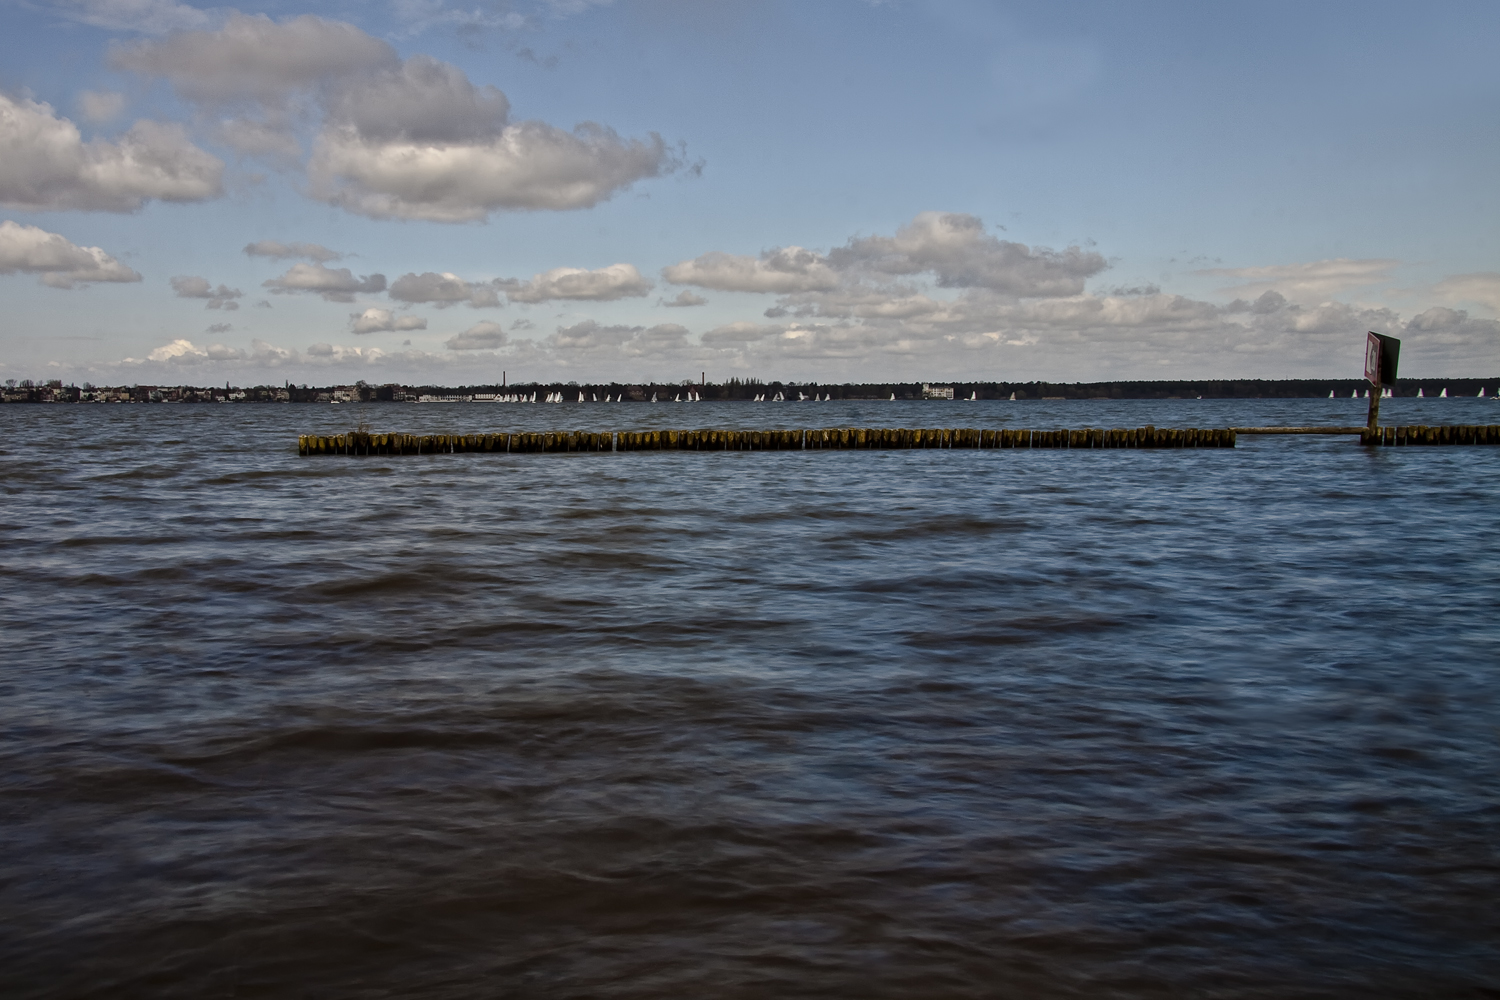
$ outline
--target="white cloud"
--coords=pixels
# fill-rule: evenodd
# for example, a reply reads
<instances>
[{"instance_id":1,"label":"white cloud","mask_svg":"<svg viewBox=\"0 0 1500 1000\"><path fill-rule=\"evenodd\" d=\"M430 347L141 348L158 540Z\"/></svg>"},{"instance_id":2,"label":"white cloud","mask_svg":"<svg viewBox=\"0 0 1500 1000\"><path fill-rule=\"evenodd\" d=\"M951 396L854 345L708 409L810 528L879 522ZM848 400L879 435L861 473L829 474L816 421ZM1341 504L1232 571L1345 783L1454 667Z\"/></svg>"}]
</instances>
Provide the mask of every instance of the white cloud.
<instances>
[{"instance_id":1,"label":"white cloud","mask_svg":"<svg viewBox=\"0 0 1500 1000\"><path fill-rule=\"evenodd\" d=\"M50 105L24 98L13 99L0 93L0 202L29 210L76 209L133 212L152 199L181 202L208 200L222 194L223 161L192 145L181 126L141 120L115 141L97 139L84 143L75 123L55 115Z\"/></svg>"},{"instance_id":2,"label":"white cloud","mask_svg":"<svg viewBox=\"0 0 1500 1000\"><path fill-rule=\"evenodd\" d=\"M209 14L191 6L170 0L52 0L51 8L71 20L108 30L133 31L149 34L161 34L169 31L204 27L212 21Z\"/></svg>"},{"instance_id":3,"label":"white cloud","mask_svg":"<svg viewBox=\"0 0 1500 1000\"><path fill-rule=\"evenodd\" d=\"M398 316L391 311L377 307L372 307L351 316L351 331L356 334L366 334L378 332L397 332L427 329L427 322L425 318L410 316Z\"/></svg>"},{"instance_id":4,"label":"white cloud","mask_svg":"<svg viewBox=\"0 0 1500 1000\"><path fill-rule=\"evenodd\" d=\"M193 365L209 362L240 361L249 357L244 350L220 344L214 344L207 347L200 347L185 339L175 339L169 343L153 350L147 356L148 361L181 365Z\"/></svg>"},{"instance_id":5,"label":"white cloud","mask_svg":"<svg viewBox=\"0 0 1500 1000\"><path fill-rule=\"evenodd\" d=\"M331 260L341 259L344 255L315 243L299 242L289 244L272 240L264 240L247 244L242 251L249 256L260 256L275 259L305 258L321 264Z\"/></svg>"},{"instance_id":6,"label":"white cloud","mask_svg":"<svg viewBox=\"0 0 1500 1000\"><path fill-rule=\"evenodd\" d=\"M99 282L140 282L143 276L97 247L80 247L58 234L49 232L38 227L7 220L0 222L0 274L26 273L39 275L42 283L55 288L70 289L78 285Z\"/></svg>"},{"instance_id":7,"label":"white cloud","mask_svg":"<svg viewBox=\"0 0 1500 1000\"><path fill-rule=\"evenodd\" d=\"M713 252L665 268L662 275L670 282L720 290L783 294L832 293L890 299L890 279L928 274L939 288L977 288L1014 296L1063 296L1081 293L1087 279L1108 267L1102 255L1071 246L1062 252L1001 240L985 232L982 222L974 216L955 213L923 212L891 236L858 237L825 255L795 245L770 251L755 257ZM859 286L865 279L882 283L880 290ZM902 286L900 292L910 300L912 291Z\"/></svg>"},{"instance_id":8,"label":"white cloud","mask_svg":"<svg viewBox=\"0 0 1500 1000\"><path fill-rule=\"evenodd\" d=\"M500 303L494 282L468 282L451 273L426 272L422 274L409 273L398 278L390 285L389 294L391 298L408 303L427 303L441 309L462 302L473 308L498 307Z\"/></svg>"},{"instance_id":9,"label":"white cloud","mask_svg":"<svg viewBox=\"0 0 1500 1000\"><path fill-rule=\"evenodd\" d=\"M383 291L386 286L386 279L381 273L356 278L348 268L332 269L317 263L296 263L279 278L269 279L261 284L276 294L290 294L302 292L315 292L329 302L352 302L355 294L371 294Z\"/></svg>"},{"instance_id":10,"label":"white cloud","mask_svg":"<svg viewBox=\"0 0 1500 1000\"><path fill-rule=\"evenodd\" d=\"M311 194L357 214L378 218L397 218L447 222L478 221L499 210L567 210L591 207L639 180L676 169L661 137L653 134L648 140L625 140L606 127L584 122L570 133L536 120L510 125L496 136L475 141L434 143L368 138L351 125L327 127L317 140L309 168Z\"/></svg>"},{"instance_id":11,"label":"white cloud","mask_svg":"<svg viewBox=\"0 0 1500 1000\"><path fill-rule=\"evenodd\" d=\"M708 299L684 288L677 296L669 300L658 300L658 304L665 307L678 308L701 306L708 303Z\"/></svg>"},{"instance_id":12,"label":"white cloud","mask_svg":"<svg viewBox=\"0 0 1500 1000\"><path fill-rule=\"evenodd\" d=\"M195 276L175 276L170 279L170 283L177 297L183 298L207 300L205 308L212 309L236 310L240 307L235 300L243 296L243 291L229 288L221 283L216 289L206 278Z\"/></svg>"},{"instance_id":13,"label":"white cloud","mask_svg":"<svg viewBox=\"0 0 1500 1000\"><path fill-rule=\"evenodd\" d=\"M791 246L765 252L759 257L740 256L716 251L663 268L663 277L672 284L692 285L722 291L785 293L832 289L838 286L839 277L829 265L826 258L802 247Z\"/></svg>"},{"instance_id":14,"label":"white cloud","mask_svg":"<svg viewBox=\"0 0 1500 1000\"><path fill-rule=\"evenodd\" d=\"M585 121L570 132L539 121L510 122L508 98L493 86L474 86L459 68L421 54L401 62L393 48L352 25L308 15L277 22L264 15L230 14L221 30L184 32L116 47L111 58L113 67L168 80L179 95L206 107L258 106L260 117L233 117L220 124L220 137L242 153L290 160L301 154L291 123L302 113L321 106L324 119L307 166L308 192L314 197L370 217L455 222L478 221L497 211L582 209L598 203L642 179L673 171L680 163L658 135L626 140L607 127Z\"/></svg>"},{"instance_id":15,"label":"white cloud","mask_svg":"<svg viewBox=\"0 0 1500 1000\"><path fill-rule=\"evenodd\" d=\"M326 363L366 363L376 361L384 357L386 353L377 348L349 347L324 343L316 343L308 347L306 354L309 358Z\"/></svg>"},{"instance_id":16,"label":"white cloud","mask_svg":"<svg viewBox=\"0 0 1500 1000\"><path fill-rule=\"evenodd\" d=\"M110 121L116 118L123 112L126 102L124 95L116 92L82 91L79 96L78 105L82 116L89 121L97 124Z\"/></svg>"},{"instance_id":17,"label":"white cloud","mask_svg":"<svg viewBox=\"0 0 1500 1000\"><path fill-rule=\"evenodd\" d=\"M478 323L464 331L451 337L445 342L445 346L451 351L490 350L499 348L507 342L507 337L500 325L494 322L486 320Z\"/></svg>"},{"instance_id":18,"label":"white cloud","mask_svg":"<svg viewBox=\"0 0 1500 1000\"><path fill-rule=\"evenodd\" d=\"M1448 277L1437 283L1432 291L1445 301L1459 303L1471 302L1483 305L1496 312L1500 312L1500 272L1481 272Z\"/></svg>"},{"instance_id":19,"label":"white cloud","mask_svg":"<svg viewBox=\"0 0 1500 1000\"><path fill-rule=\"evenodd\" d=\"M608 301L631 297L642 297L649 294L653 286L632 264L618 263L599 269L557 268L537 275L527 281L510 280L497 282L497 286L505 290L510 301L525 303L537 303L555 300L579 300Z\"/></svg>"},{"instance_id":20,"label":"white cloud","mask_svg":"<svg viewBox=\"0 0 1500 1000\"><path fill-rule=\"evenodd\" d=\"M1060 252L1002 240L986 233L982 222L975 216L960 213L922 212L890 237L873 236L854 239L829 254L829 262L840 271L865 271L885 275L933 274L939 287L964 288L976 287L1018 296L1048 296L1071 295L1083 291L1086 279L1105 270L1108 266L1102 255L1072 246Z\"/></svg>"},{"instance_id":21,"label":"white cloud","mask_svg":"<svg viewBox=\"0 0 1500 1000\"><path fill-rule=\"evenodd\" d=\"M1206 276L1235 279L1239 282L1226 288L1225 293L1240 295L1253 295L1267 291L1274 291L1296 301L1319 301L1337 294L1391 280L1391 271L1401 262L1390 259L1356 259L1340 258L1310 262L1252 267L1203 269L1195 273Z\"/></svg>"},{"instance_id":22,"label":"white cloud","mask_svg":"<svg viewBox=\"0 0 1500 1000\"><path fill-rule=\"evenodd\" d=\"M262 14L251 15L233 12L219 30L180 31L162 40L144 40L114 48L110 61L114 68L168 80L178 95L201 104L216 105L252 100L270 106L278 105L291 94L342 77L396 65L399 61L394 49L351 24L308 15L277 22Z\"/></svg>"},{"instance_id":23,"label":"white cloud","mask_svg":"<svg viewBox=\"0 0 1500 1000\"><path fill-rule=\"evenodd\" d=\"M254 361L274 366L283 362L298 360L298 355L294 350L281 348L255 338L251 343L249 358Z\"/></svg>"}]
</instances>

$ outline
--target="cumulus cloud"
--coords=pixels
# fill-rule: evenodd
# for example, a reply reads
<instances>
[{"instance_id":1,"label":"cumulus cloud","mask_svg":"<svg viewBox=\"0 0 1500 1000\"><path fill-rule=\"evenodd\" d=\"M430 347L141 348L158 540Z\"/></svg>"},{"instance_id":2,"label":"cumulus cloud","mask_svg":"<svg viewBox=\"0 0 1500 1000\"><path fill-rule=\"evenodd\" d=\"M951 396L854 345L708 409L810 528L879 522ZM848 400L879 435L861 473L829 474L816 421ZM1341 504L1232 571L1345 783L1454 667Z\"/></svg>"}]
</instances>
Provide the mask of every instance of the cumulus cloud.
<instances>
[{"instance_id":1,"label":"cumulus cloud","mask_svg":"<svg viewBox=\"0 0 1500 1000\"><path fill-rule=\"evenodd\" d=\"M308 173L313 195L355 213L376 218L396 218L446 222L478 221L499 210L570 210L590 207L638 181L676 168L661 137L653 134L647 140L623 139L610 128L586 122L569 132L536 120L510 125L492 138L459 142L430 143L369 138L352 125L338 123L324 130L316 142Z\"/></svg>"},{"instance_id":2,"label":"cumulus cloud","mask_svg":"<svg viewBox=\"0 0 1500 1000\"><path fill-rule=\"evenodd\" d=\"M75 123L55 115L50 104L0 95L0 203L30 210L78 209L127 212L138 210L150 199L188 203L218 197L222 192L223 161L191 144L181 126L141 120L114 142L100 138L85 143Z\"/></svg>"},{"instance_id":3,"label":"cumulus cloud","mask_svg":"<svg viewBox=\"0 0 1500 1000\"><path fill-rule=\"evenodd\" d=\"M677 296L669 300L664 299L658 300L658 304L665 307L678 308L699 306L707 304L708 299L684 288Z\"/></svg>"},{"instance_id":4,"label":"cumulus cloud","mask_svg":"<svg viewBox=\"0 0 1500 1000\"><path fill-rule=\"evenodd\" d=\"M38 227L6 220L0 223L0 274L26 273L39 275L40 282L54 288L68 289L96 282L140 282L143 276L97 247L80 247L58 234L49 232Z\"/></svg>"},{"instance_id":5,"label":"cumulus cloud","mask_svg":"<svg viewBox=\"0 0 1500 1000\"><path fill-rule=\"evenodd\" d=\"M1086 280L1108 268L1103 255L1073 247L1058 251L1002 240L985 232L983 224L976 216L960 213L922 212L890 237L878 236L855 238L829 254L829 262L839 270L864 270L883 275L914 275L930 271L940 287L985 289L1020 296L1058 296L1082 293Z\"/></svg>"},{"instance_id":6,"label":"cumulus cloud","mask_svg":"<svg viewBox=\"0 0 1500 1000\"><path fill-rule=\"evenodd\" d=\"M263 282L263 286L271 290L272 294L289 294L308 292L319 294L328 302L352 302L355 294L372 294L386 290L385 276L377 273L362 277L355 277L348 268L331 269L321 264L313 263L299 263L294 265L282 276Z\"/></svg>"},{"instance_id":7,"label":"cumulus cloud","mask_svg":"<svg viewBox=\"0 0 1500 1000\"><path fill-rule=\"evenodd\" d=\"M309 358L326 363L366 363L375 361L385 356L385 352L377 348L348 347L319 342L309 346L306 353Z\"/></svg>"},{"instance_id":8,"label":"cumulus cloud","mask_svg":"<svg viewBox=\"0 0 1500 1000\"><path fill-rule=\"evenodd\" d=\"M205 308L212 309L236 310L240 307L235 300L243 297L243 292L220 284L216 288L205 278L197 276L175 276L170 279L170 284L178 298L207 299Z\"/></svg>"},{"instance_id":9,"label":"cumulus cloud","mask_svg":"<svg viewBox=\"0 0 1500 1000\"><path fill-rule=\"evenodd\" d=\"M92 123L101 123L110 121L118 117L123 111L126 103L124 95L116 92L105 92L85 91L79 94L78 103L79 109L83 117Z\"/></svg>"},{"instance_id":10,"label":"cumulus cloud","mask_svg":"<svg viewBox=\"0 0 1500 1000\"><path fill-rule=\"evenodd\" d=\"M1224 289L1228 293L1244 296L1273 291L1297 301L1318 301L1340 293L1390 280L1392 270L1401 262L1389 259L1354 259L1340 258L1310 262L1252 267L1203 269L1195 273L1206 276L1235 279L1236 283Z\"/></svg>"},{"instance_id":11,"label":"cumulus cloud","mask_svg":"<svg viewBox=\"0 0 1500 1000\"><path fill-rule=\"evenodd\" d=\"M770 251L754 257L713 252L664 268L663 275L669 282L727 291L791 294L815 293L868 294L854 291L860 282L874 281L887 287L875 294L888 299L891 280L927 274L940 288L976 288L1013 296L1062 296L1082 293L1086 280L1108 267L1102 255L1072 246L1060 252L1002 240L986 232L978 217L957 213L923 212L891 236L856 237L825 255L795 245ZM902 286L900 293L910 298L910 290Z\"/></svg>"},{"instance_id":12,"label":"cumulus cloud","mask_svg":"<svg viewBox=\"0 0 1500 1000\"><path fill-rule=\"evenodd\" d=\"M451 337L445 342L445 346L451 351L485 350L497 349L507 343L507 336L499 324L486 320L478 323L464 331Z\"/></svg>"},{"instance_id":13,"label":"cumulus cloud","mask_svg":"<svg viewBox=\"0 0 1500 1000\"><path fill-rule=\"evenodd\" d=\"M504 289L510 301L525 303L537 303L555 300L576 300L609 301L630 297L642 297L649 294L653 286L632 264L618 263L599 269L557 268L537 275L527 281L509 280L497 282L497 286Z\"/></svg>"},{"instance_id":14,"label":"cumulus cloud","mask_svg":"<svg viewBox=\"0 0 1500 1000\"><path fill-rule=\"evenodd\" d=\"M271 240L263 240L247 244L242 251L249 256L259 256L275 259L305 258L320 264L332 260L341 259L344 255L317 244L304 242L287 243Z\"/></svg>"},{"instance_id":15,"label":"cumulus cloud","mask_svg":"<svg viewBox=\"0 0 1500 1000\"><path fill-rule=\"evenodd\" d=\"M662 274L668 282L725 291L784 293L831 289L837 287L839 278L825 257L796 245L765 252L758 257L741 256L716 251L664 268Z\"/></svg>"},{"instance_id":16,"label":"cumulus cloud","mask_svg":"<svg viewBox=\"0 0 1500 1000\"><path fill-rule=\"evenodd\" d=\"M205 332L219 334L230 332L233 328L232 324L226 323L217 323L209 325Z\"/></svg>"},{"instance_id":17,"label":"cumulus cloud","mask_svg":"<svg viewBox=\"0 0 1500 1000\"><path fill-rule=\"evenodd\" d=\"M378 332L396 332L427 329L427 322L425 318L410 316L398 316L391 311L377 307L371 307L362 312L351 315L351 329L354 334L366 334Z\"/></svg>"},{"instance_id":18,"label":"cumulus cloud","mask_svg":"<svg viewBox=\"0 0 1500 1000\"><path fill-rule=\"evenodd\" d=\"M657 134L629 140L600 124L585 122L568 131L540 121L511 121L509 99L493 86L475 86L460 69L422 54L402 62L393 48L350 24L307 15L283 21L232 12L221 29L189 31L115 47L111 57L113 67L168 81L179 95L206 108L245 106L257 109L259 117L236 116L221 124L221 138L243 153L290 160L301 152L291 125L298 109L321 108L323 120L307 168L308 192L315 197L369 217L458 222L482 220L495 211L582 209L597 204L638 181L675 170L681 161Z\"/></svg>"},{"instance_id":19,"label":"cumulus cloud","mask_svg":"<svg viewBox=\"0 0 1500 1000\"><path fill-rule=\"evenodd\" d=\"M390 298L409 303L426 303L441 308L464 302L473 308L497 307L501 304L494 282L468 282L451 273L426 272L422 274L409 273L398 278L391 285L389 291Z\"/></svg>"},{"instance_id":20,"label":"cumulus cloud","mask_svg":"<svg viewBox=\"0 0 1500 1000\"><path fill-rule=\"evenodd\" d=\"M177 339L155 349L146 356L148 361L181 365L193 365L209 362L239 361L246 359L248 355L243 349L229 347L222 344L215 344L205 347L200 347L185 339Z\"/></svg>"},{"instance_id":21,"label":"cumulus cloud","mask_svg":"<svg viewBox=\"0 0 1500 1000\"><path fill-rule=\"evenodd\" d=\"M110 60L112 67L150 77L166 79L182 98L203 104L220 105L252 100L269 105L279 104L289 95L333 80L398 64L398 56L389 44L374 38L353 25L307 14L277 23L266 15L232 12L219 30L180 31L160 40L144 40L114 47Z\"/></svg>"},{"instance_id":22,"label":"cumulus cloud","mask_svg":"<svg viewBox=\"0 0 1500 1000\"><path fill-rule=\"evenodd\" d=\"M475 87L458 67L419 53L402 64L368 76L345 80L327 102L328 120L351 128L367 141L415 144L460 143L488 140L502 133L509 122L510 104L504 93L492 86Z\"/></svg>"}]
</instances>

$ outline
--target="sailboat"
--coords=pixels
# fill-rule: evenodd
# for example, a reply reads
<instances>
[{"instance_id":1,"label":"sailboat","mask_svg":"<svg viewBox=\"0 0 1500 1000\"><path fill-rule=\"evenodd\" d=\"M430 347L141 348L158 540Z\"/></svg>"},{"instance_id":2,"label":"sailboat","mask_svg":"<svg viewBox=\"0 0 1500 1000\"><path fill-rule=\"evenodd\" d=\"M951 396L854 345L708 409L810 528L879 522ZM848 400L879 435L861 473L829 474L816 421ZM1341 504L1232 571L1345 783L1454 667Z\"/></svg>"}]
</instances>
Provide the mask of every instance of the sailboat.
<instances>
[{"instance_id":1,"label":"sailboat","mask_svg":"<svg viewBox=\"0 0 1500 1000\"><path fill-rule=\"evenodd\" d=\"M782 392L778 391L773 401L782 402L780 401L785 401L784 396Z\"/></svg>"},{"instance_id":2,"label":"sailboat","mask_svg":"<svg viewBox=\"0 0 1500 1000\"><path fill-rule=\"evenodd\" d=\"M1328 398L1335 398L1335 394L1333 390L1330 390L1330 392L1328 396Z\"/></svg>"},{"instance_id":3,"label":"sailboat","mask_svg":"<svg viewBox=\"0 0 1500 1000\"><path fill-rule=\"evenodd\" d=\"M1017 399L1016 393L1013 391L1009 397L1009 401L1016 401Z\"/></svg>"},{"instance_id":4,"label":"sailboat","mask_svg":"<svg viewBox=\"0 0 1500 1000\"><path fill-rule=\"evenodd\" d=\"M977 401L977 391L972 391L969 401Z\"/></svg>"},{"instance_id":5,"label":"sailboat","mask_svg":"<svg viewBox=\"0 0 1500 1000\"><path fill-rule=\"evenodd\" d=\"M1424 390L1419 387L1418 398L1424 398Z\"/></svg>"},{"instance_id":6,"label":"sailboat","mask_svg":"<svg viewBox=\"0 0 1500 1000\"><path fill-rule=\"evenodd\" d=\"M896 397L894 393L891 393L889 397L890 401L895 401Z\"/></svg>"},{"instance_id":7,"label":"sailboat","mask_svg":"<svg viewBox=\"0 0 1500 1000\"><path fill-rule=\"evenodd\" d=\"M1440 393L1440 398L1447 398L1448 393L1445 386Z\"/></svg>"},{"instance_id":8,"label":"sailboat","mask_svg":"<svg viewBox=\"0 0 1500 1000\"><path fill-rule=\"evenodd\" d=\"M657 403L657 394L653 393L650 401L653 403Z\"/></svg>"}]
</instances>

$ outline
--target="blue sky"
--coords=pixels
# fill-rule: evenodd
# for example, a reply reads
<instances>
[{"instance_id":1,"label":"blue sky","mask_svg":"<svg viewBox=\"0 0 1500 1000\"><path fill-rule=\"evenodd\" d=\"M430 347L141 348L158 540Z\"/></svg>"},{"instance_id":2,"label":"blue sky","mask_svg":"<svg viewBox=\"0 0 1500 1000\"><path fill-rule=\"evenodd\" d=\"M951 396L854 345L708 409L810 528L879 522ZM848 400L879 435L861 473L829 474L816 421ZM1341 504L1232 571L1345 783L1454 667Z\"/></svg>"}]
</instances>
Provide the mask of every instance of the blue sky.
<instances>
[{"instance_id":1,"label":"blue sky","mask_svg":"<svg viewBox=\"0 0 1500 1000\"><path fill-rule=\"evenodd\" d=\"M1403 338L1403 375L1455 375L1500 370L1500 199L1494 179L1500 156L1500 5L1078 4L704 0L545 0L449 5L440 0L199 8L169 0L0 0L0 280L6 319L0 334L0 377L155 383L425 381L679 379L687 377L850 380L1355 376L1366 328Z\"/></svg>"}]
</instances>

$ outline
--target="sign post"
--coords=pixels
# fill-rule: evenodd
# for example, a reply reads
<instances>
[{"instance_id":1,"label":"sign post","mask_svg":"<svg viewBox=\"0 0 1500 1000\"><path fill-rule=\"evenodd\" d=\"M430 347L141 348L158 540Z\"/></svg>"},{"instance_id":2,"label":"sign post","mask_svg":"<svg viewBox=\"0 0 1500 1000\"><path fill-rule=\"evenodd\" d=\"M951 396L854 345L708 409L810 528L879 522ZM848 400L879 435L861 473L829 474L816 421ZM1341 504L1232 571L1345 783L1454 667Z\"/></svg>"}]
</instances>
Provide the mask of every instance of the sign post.
<instances>
[{"instance_id":1,"label":"sign post","mask_svg":"<svg viewBox=\"0 0 1500 1000\"><path fill-rule=\"evenodd\" d=\"M1371 383L1366 435L1372 439L1378 430L1379 403L1384 386L1396 386L1400 344L1399 339L1371 332L1367 336L1365 367L1365 376Z\"/></svg>"}]
</instances>

